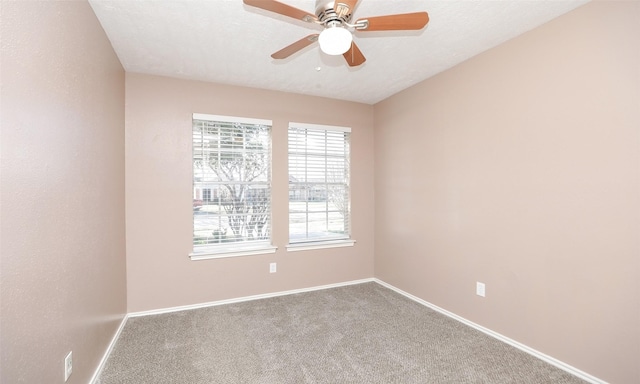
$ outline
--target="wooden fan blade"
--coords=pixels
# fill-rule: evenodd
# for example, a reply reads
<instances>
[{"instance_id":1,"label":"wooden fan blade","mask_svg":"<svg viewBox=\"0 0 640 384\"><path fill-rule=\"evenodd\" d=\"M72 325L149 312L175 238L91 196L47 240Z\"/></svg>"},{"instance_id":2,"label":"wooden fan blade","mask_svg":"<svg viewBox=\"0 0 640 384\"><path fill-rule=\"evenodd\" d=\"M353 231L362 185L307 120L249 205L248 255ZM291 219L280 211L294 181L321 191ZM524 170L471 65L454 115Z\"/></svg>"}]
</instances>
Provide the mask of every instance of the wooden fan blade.
<instances>
[{"instance_id":1,"label":"wooden fan blade","mask_svg":"<svg viewBox=\"0 0 640 384\"><path fill-rule=\"evenodd\" d=\"M345 17L348 15L353 14L355 8L359 0L335 0L333 8L336 13L339 17Z\"/></svg>"},{"instance_id":2,"label":"wooden fan blade","mask_svg":"<svg viewBox=\"0 0 640 384\"><path fill-rule=\"evenodd\" d=\"M364 63L366 59L355 43L353 41L349 50L342 55L346 60L349 66L353 67L358 66Z\"/></svg>"},{"instance_id":3,"label":"wooden fan blade","mask_svg":"<svg viewBox=\"0 0 640 384\"><path fill-rule=\"evenodd\" d=\"M299 51L304 48L317 41L318 34L311 34L276 52L271 55L272 58L277 59L284 59Z\"/></svg>"},{"instance_id":4,"label":"wooden fan blade","mask_svg":"<svg viewBox=\"0 0 640 384\"><path fill-rule=\"evenodd\" d=\"M356 21L356 24L361 23L367 23L368 25L363 28L355 27L359 31L375 31L398 30L418 30L423 28L428 23L429 19L427 12L415 12L417 13L398 14L373 17L360 19Z\"/></svg>"},{"instance_id":5,"label":"wooden fan blade","mask_svg":"<svg viewBox=\"0 0 640 384\"><path fill-rule=\"evenodd\" d=\"M259 8L276 13L296 19L308 22L312 20L317 20L316 16L310 13L288 5L274 0L243 0L245 4L251 6Z\"/></svg>"}]
</instances>

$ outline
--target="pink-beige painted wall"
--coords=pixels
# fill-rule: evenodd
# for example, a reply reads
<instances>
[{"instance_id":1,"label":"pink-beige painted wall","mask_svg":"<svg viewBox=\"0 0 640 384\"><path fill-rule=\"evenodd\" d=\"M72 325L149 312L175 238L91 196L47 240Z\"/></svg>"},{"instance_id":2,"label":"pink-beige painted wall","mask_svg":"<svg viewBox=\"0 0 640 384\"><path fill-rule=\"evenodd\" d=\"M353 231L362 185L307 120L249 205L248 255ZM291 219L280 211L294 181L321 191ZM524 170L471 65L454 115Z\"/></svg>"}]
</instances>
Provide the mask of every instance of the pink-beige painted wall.
<instances>
[{"instance_id":1,"label":"pink-beige painted wall","mask_svg":"<svg viewBox=\"0 0 640 384\"><path fill-rule=\"evenodd\" d=\"M126 311L126 291L124 209L124 72L106 36L88 3L84 1L1 1L1 6L1 246L0 271L1 315L0 319L1 349L0 382L8 384L21 383L64 383L63 362L67 353L73 350L73 372L67 384L87 383L95 372Z\"/></svg>"},{"instance_id":2,"label":"pink-beige painted wall","mask_svg":"<svg viewBox=\"0 0 640 384\"><path fill-rule=\"evenodd\" d=\"M126 77L126 207L128 306L129 312L136 312L323 285L373 277L373 107L369 105L270 91L128 73ZM272 220L273 242L278 248L275 254L192 261L187 257L192 250L192 113L201 113L272 120ZM288 220L287 127L290 121L352 127L351 177L352 195L352 237L357 241L353 247L293 252L287 252ZM277 262L277 273L269 274L269 262Z\"/></svg>"},{"instance_id":3,"label":"pink-beige painted wall","mask_svg":"<svg viewBox=\"0 0 640 384\"><path fill-rule=\"evenodd\" d=\"M434 304L611 383L640 383L640 2L630 2L597 2L588 4L375 105L375 163L376 203L375 276ZM486 298L475 295L477 281L486 283Z\"/></svg>"}]
</instances>

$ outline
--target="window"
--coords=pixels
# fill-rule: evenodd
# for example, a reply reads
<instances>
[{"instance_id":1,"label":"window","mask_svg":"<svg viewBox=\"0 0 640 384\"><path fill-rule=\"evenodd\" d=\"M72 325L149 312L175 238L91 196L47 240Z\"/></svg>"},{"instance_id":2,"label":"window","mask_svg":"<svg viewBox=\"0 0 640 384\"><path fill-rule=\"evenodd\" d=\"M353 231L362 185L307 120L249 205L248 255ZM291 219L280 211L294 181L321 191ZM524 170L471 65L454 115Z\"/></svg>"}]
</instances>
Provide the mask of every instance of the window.
<instances>
[{"instance_id":1,"label":"window","mask_svg":"<svg viewBox=\"0 0 640 384\"><path fill-rule=\"evenodd\" d=\"M275 248L271 246L271 121L198 114L193 114L193 248L192 259L205 255L221 257L259 253L274 252Z\"/></svg>"},{"instance_id":2,"label":"window","mask_svg":"<svg viewBox=\"0 0 640 384\"><path fill-rule=\"evenodd\" d=\"M295 249L295 245L308 245L314 242L353 245L353 241L344 242L350 238L349 222L350 202L349 180L350 176L350 128L334 127L295 123L291 123L288 132L289 198L289 245Z\"/></svg>"}]
</instances>

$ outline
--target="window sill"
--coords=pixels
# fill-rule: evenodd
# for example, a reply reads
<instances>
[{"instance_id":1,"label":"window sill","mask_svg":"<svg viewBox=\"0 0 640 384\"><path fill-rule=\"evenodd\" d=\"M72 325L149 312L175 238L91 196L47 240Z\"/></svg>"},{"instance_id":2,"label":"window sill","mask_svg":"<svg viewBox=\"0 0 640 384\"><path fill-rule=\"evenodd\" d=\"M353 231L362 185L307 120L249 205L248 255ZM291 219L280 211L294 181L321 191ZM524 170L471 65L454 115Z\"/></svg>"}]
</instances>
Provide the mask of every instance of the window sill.
<instances>
[{"instance_id":1,"label":"window sill","mask_svg":"<svg viewBox=\"0 0 640 384\"><path fill-rule=\"evenodd\" d=\"M189 254L190 259L194 261L201 260L235 257L236 257L275 253L277 249L277 246L268 245L259 245L261 246L245 247L224 247L224 248L196 251Z\"/></svg>"},{"instance_id":2,"label":"window sill","mask_svg":"<svg viewBox=\"0 0 640 384\"><path fill-rule=\"evenodd\" d=\"M287 251L300 251L322 249L328 248L345 247L354 246L356 240L348 239L343 240L335 240L323 241L311 242L291 243L286 246Z\"/></svg>"}]
</instances>

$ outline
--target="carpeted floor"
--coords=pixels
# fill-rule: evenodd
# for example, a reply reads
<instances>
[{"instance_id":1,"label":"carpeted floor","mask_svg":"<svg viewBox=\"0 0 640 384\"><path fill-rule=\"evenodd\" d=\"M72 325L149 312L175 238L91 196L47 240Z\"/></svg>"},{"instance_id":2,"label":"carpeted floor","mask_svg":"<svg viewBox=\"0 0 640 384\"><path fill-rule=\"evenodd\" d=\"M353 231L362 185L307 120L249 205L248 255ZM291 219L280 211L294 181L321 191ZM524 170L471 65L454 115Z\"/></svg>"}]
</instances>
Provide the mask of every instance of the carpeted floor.
<instances>
[{"instance_id":1,"label":"carpeted floor","mask_svg":"<svg viewBox=\"0 0 640 384\"><path fill-rule=\"evenodd\" d=\"M374 282L344 287L179 312L129 319L96 384L169 383L199 384L210 383L516 383L583 383L583 381L536 358L408 299Z\"/></svg>"}]
</instances>

